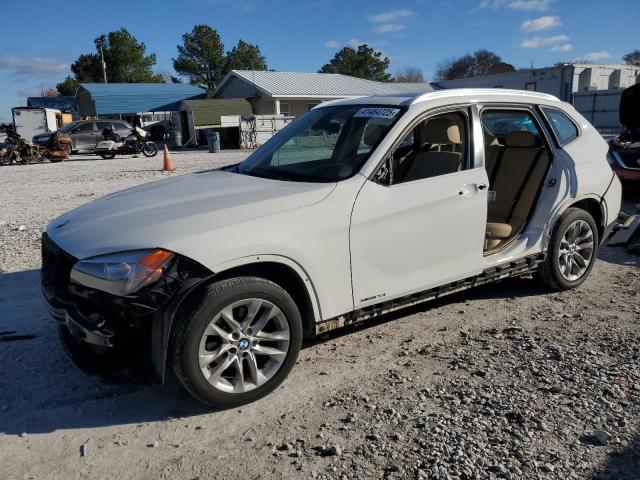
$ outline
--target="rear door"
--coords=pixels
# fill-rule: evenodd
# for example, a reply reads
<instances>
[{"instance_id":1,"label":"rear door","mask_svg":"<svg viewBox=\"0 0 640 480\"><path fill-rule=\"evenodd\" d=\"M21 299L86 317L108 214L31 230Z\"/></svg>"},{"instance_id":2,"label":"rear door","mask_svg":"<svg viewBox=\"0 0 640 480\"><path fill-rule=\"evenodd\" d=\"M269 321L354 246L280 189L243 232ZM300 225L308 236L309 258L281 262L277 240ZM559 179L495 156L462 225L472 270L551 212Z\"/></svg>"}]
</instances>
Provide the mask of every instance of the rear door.
<instances>
[{"instance_id":1,"label":"rear door","mask_svg":"<svg viewBox=\"0 0 640 480\"><path fill-rule=\"evenodd\" d=\"M432 116L420 121L400 140L379 172L390 169L391 173L375 177L366 182L358 195L353 209L350 238L351 246L354 307L359 308L424 290L480 273L483 268L483 249L487 215L487 175L483 166L475 163L471 150L471 113L463 109Z\"/></svg>"}]
</instances>

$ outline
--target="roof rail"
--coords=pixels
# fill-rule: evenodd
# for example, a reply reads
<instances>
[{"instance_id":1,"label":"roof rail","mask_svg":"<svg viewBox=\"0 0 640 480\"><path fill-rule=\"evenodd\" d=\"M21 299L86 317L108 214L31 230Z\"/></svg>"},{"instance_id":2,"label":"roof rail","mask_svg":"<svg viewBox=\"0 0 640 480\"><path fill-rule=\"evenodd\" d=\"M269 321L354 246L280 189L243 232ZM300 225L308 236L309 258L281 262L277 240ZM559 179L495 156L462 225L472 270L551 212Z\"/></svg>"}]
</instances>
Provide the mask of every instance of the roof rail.
<instances>
[{"instance_id":1,"label":"roof rail","mask_svg":"<svg viewBox=\"0 0 640 480\"><path fill-rule=\"evenodd\" d=\"M411 105L439 98L480 95L511 96L526 97L542 99L553 101L560 102L558 98L549 94L524 90L518 90L498 88L450 88L426 93L413 97L406 105Z\"/></svg>"}]
</instances>

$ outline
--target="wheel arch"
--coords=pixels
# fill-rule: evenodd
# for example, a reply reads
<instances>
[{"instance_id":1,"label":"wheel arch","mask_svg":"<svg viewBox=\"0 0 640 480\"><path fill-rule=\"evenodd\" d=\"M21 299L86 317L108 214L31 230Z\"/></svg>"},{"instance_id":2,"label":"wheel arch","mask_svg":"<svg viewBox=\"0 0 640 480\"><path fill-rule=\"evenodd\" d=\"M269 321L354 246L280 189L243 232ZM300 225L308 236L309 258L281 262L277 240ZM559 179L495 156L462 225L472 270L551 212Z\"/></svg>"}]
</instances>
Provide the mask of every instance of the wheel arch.
<instances>
[{"instance_id":1,"label":"wheel arch","mask_svg":"<svg viewBox=\"0 0 640 480\"><path fill-rule=\"evenodd\" d=\"M152 333L152 361L154 370L161 382L164 382L167 365L168 353L175 320L185 306L202 294L205 288L215 282L233 277L244 276L256 276L276 283L290 294L300 311L303 324L303 333L305 338L311 338L315 333L315 325L321 318L320 306L317 295L310 278L302 267L296 262L286 257L275 255L258 255L241 258L218 265L212 269L211 275L207 275L186 291L172 308L169 314L163 316L158 322L154 322L154 327Z\"/></svg>"},{"instance_id":2,"label":"wheel arch","mask_svg":"<svg viewBox=\"0 0 640 480\"><path fill-rule=\"evenodd\" d=\"M554 229L561 217L568 208L578 208L586 211L592 215L597 226L599 239L601 240L606 227L605 223L607 218L606 205L604 205L603 199L595 195L591 194L582 196L578 198L569 198L556 212L548 226L544 240L544 251L548 248Z\"/></svg>"}]
</instances>

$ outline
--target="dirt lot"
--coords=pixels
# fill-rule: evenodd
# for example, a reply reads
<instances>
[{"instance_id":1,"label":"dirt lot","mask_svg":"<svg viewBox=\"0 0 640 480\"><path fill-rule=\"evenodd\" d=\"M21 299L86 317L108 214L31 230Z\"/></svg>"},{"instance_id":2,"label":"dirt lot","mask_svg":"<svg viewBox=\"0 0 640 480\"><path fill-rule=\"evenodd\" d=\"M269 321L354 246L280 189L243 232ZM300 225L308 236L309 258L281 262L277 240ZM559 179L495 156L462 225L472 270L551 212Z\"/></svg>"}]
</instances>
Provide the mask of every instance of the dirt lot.
<instances>
[{"instance_id":1,"label":"dirt lot","mask_svg":"<svg viewBox=\"0 0 640 480\"><path fill-rule=\"evenodd\" d=\"M0 479L149 478L224 479L293 478L521 478L592 478L639 479L640 471L640 259L618 249L604 248L589 280L578 290L560 293L549 291L524 278L487 286L381 318L374 323L340 332L306 345L292 374L279 389L259 402L238 409L212 412L195 403L173 379L168 385L108 385L79 371L65 355L39 296L39 236L46 224L64 211L115 190L167 176L215 167L244 157L239 151L220 155L176 153L177 173L160 173L161 158L77 161L0 168L0 391ZM630 193L625 206L640 202L640 196Z\"/></svg>"}]
</instances>

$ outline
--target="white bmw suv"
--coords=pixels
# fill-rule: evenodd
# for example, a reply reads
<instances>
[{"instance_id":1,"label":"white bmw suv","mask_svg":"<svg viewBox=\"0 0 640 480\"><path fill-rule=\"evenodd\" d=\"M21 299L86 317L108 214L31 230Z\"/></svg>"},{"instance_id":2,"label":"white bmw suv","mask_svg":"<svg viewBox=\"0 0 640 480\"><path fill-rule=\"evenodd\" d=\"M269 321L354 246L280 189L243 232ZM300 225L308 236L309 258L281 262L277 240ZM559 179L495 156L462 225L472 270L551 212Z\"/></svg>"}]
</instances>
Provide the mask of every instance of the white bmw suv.
<instances>
[{"instance_id":1,"label":"white bmw suv","mask_svg":"<svg viewBox=\"0 0 640 480\"><path fill-rule=\"evenodd\" d=\"M531 274L556 290L580 286L593 267L599 247L618 218L622 190L607 161L608 146L594 128L570 106L547 94L499 90L449 90L419 95L359 98L324 103L301 117L238 165L166 179L111 194L61 216L48 226L42 242L42 288L49 311L59 323L61 337L72 358L85 369L111 368L130 354L151 365L161 382L170 366L184 386L201 401L222 408L250 402L272 391L289 374L304 339L422 301L511 276Z\"/></svg>"}]
</instances>

